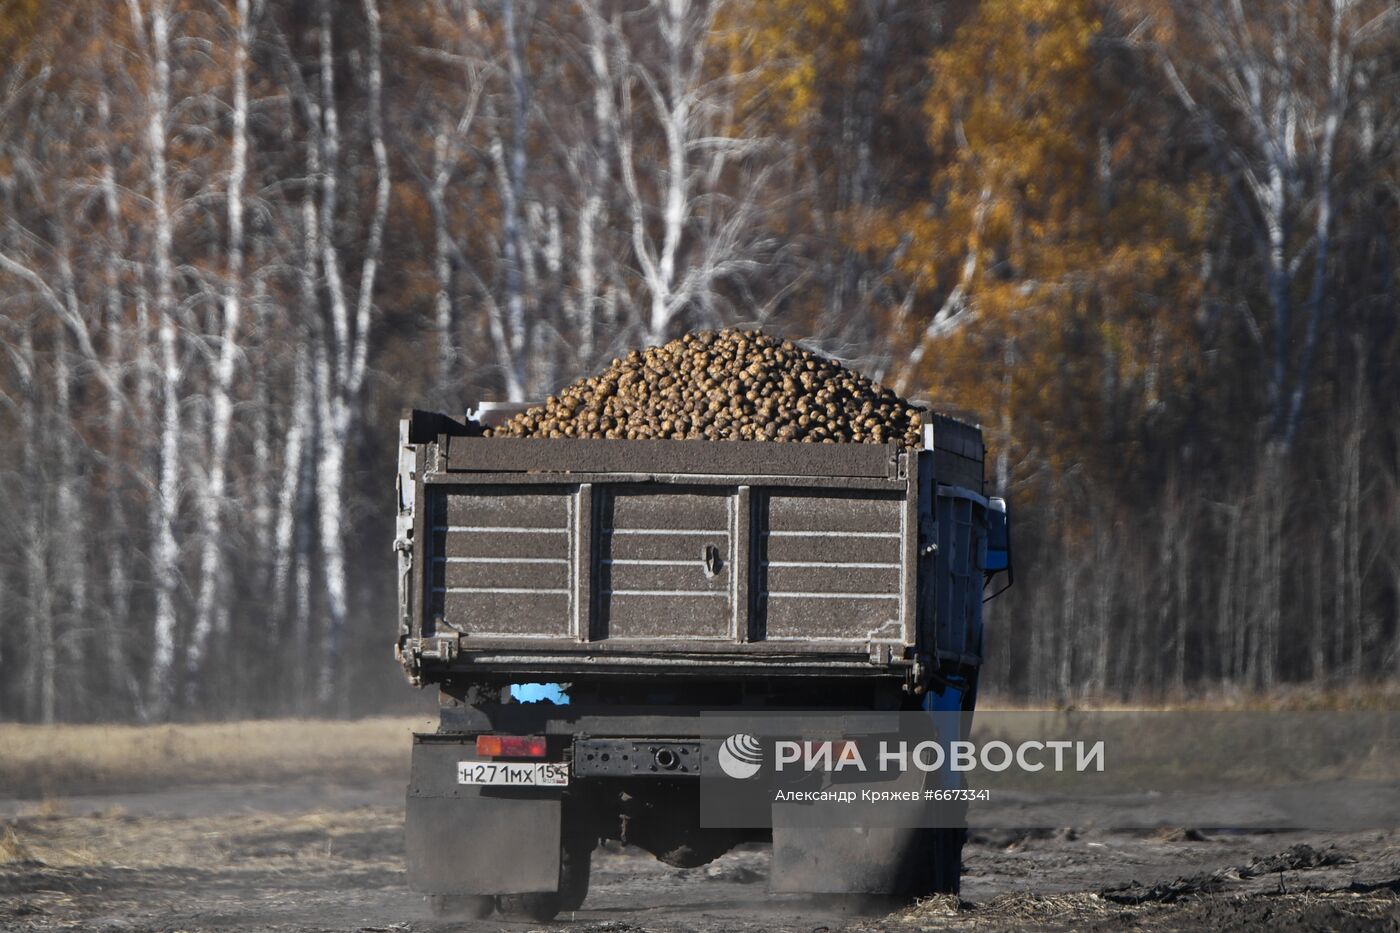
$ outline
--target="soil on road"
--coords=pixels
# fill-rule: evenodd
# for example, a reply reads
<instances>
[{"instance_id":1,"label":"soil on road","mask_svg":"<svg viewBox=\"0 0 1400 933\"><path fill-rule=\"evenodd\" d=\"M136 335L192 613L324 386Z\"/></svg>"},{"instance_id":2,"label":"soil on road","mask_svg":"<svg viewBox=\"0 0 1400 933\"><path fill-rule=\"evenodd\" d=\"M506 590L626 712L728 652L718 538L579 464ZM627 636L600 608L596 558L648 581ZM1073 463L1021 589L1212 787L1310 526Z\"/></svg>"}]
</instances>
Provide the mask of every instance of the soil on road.
<instances>
[{"instance_id":1,"label":"soil on road","mask_svg":"<svg viewBox=\"0 0 1400 933\"><path fill-rule=\"evenodd\" d=\"M0 800L0 929L19 931L85 930L352 931L524 930L550 928L578 931L678 931L1006 929L1240 929L1258 926L1312 930L1400 929L1400 832L1245 834L1188 830L1130 833L1055 831L974 833L965 850L963 896L937 898L891 913L891 907L767 893L768 847L746 846L705 867L687 870L668 868L641 851L611 846L594 852L592 889L583 910L549 925L492 920L462 924L433 919L422 897L408 891L403 866L402 787L395 781L342 786L244 784L165 790L159 793L68 797L42 803Z\"/></svg>"}]
</instances>

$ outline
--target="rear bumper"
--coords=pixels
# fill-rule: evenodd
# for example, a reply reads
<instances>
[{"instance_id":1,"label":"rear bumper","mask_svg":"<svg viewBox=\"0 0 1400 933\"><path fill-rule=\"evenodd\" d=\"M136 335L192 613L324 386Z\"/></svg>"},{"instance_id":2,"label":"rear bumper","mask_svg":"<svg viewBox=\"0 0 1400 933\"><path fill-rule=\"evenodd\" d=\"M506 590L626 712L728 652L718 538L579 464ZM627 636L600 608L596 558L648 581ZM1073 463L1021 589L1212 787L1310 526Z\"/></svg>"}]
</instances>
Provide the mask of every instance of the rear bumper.
<instances>
[{"instance_id":1,"label":"rear bumper","mask_svg":"<svg viewBox=\"0 0 1400 933\"><path fill-rule=\"evenodd\" d=\"M912 647L897 643L784 642L669 642L653 644L639 641L582 643L559 640L497 640L445 637L402 646L401 654L411 654L422 681L430 683L459 678L488 683L552 680L575 681L592 677L615 679L666 676L693 676L725 680L777 677L905 678L915 663Z\"/></svg>"}]
</instances>

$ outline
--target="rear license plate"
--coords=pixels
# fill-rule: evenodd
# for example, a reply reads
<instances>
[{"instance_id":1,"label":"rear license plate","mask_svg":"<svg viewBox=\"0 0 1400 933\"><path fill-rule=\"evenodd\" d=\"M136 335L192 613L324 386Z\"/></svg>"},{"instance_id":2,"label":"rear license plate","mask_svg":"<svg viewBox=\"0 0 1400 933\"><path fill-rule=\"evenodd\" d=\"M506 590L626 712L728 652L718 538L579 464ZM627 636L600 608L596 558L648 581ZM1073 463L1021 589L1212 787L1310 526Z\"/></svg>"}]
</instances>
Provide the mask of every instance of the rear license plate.
<instances>
[{"instance_id":1,"label":"rear license plate","mask_svg":"<svg viewBox=\"0 0 1400 933\"><path fill-rule=\"evenodd\" d=\"M485 762L481 761L458 761L458 784L502 786L568 786L567 764L560 762L538 763Z\"/></svg>"}]
</instances>

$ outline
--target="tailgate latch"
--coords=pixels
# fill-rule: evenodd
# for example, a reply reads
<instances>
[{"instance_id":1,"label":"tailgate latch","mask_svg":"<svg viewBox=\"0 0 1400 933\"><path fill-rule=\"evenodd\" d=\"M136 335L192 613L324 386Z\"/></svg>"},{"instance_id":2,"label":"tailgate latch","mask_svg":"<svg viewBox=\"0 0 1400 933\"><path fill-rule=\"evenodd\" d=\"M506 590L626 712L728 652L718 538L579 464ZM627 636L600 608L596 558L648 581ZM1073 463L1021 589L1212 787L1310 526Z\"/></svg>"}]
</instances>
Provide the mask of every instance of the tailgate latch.
<instances>
[{"instance_id":1,"label":"tailgate latch","mask_svg":"<svg viewBox=\"0 0 1400 933\"><path fill-rule=\"evenodd\" d=\"M453 661L457 654L457 638L453 637L436 637L422 640L420 652L422 657L434 659L444 663Z\"/></svg>"}]
</instances>

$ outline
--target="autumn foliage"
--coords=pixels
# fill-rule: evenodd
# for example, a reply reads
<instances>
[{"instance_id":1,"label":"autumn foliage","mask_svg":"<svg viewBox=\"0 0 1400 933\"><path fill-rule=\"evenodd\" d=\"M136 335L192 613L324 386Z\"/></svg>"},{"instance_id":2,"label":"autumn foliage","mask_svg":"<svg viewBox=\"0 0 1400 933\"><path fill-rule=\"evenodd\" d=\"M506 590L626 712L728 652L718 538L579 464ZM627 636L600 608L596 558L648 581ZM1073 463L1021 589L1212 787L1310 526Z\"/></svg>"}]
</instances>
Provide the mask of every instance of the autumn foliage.
<instances>
[{"instance_id":1,"label":"autumn foliage","mask_svg":"<svg viewBox=\"0 0 1400 933\"><path fill-rule=\"evenodd\" d=\"M989 443L989 487L1013 503L1018 583L991 611L986 688L1055 701L1393 677L1400 662L1400 329L1397 325L1400 21L1384 0L1226 4L1202 0L963 0L942 4L897 0L426 0L422 3L177 0L55 4L0 2L0 502L0 716L75 719L373 708L401 688L385 648L393 622L391 477L397 412L409 406L462 410L475 399L540 400L633 351L703 330L754 329L847 364L897 393L981 421Z\"/></svg>"}]
</instances>

